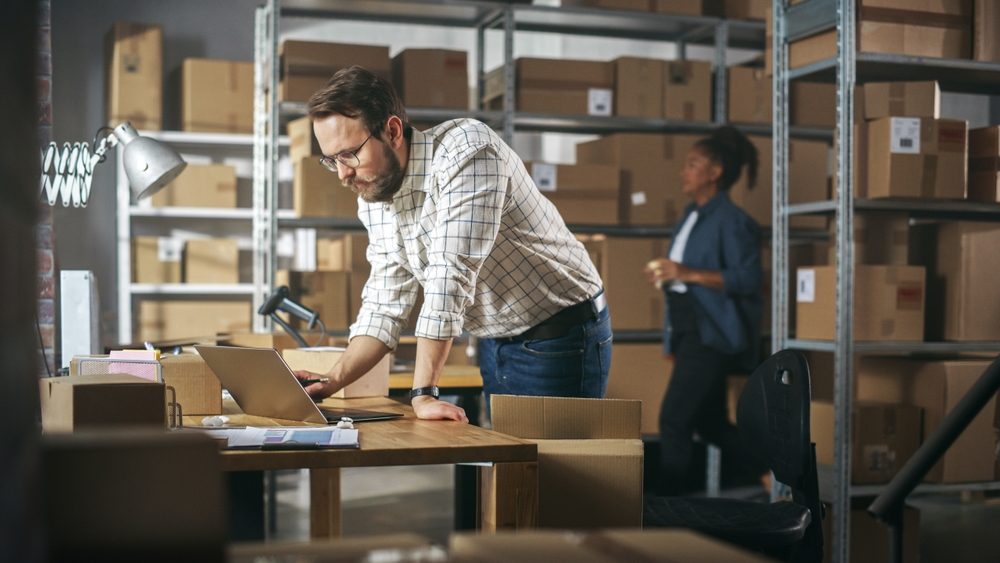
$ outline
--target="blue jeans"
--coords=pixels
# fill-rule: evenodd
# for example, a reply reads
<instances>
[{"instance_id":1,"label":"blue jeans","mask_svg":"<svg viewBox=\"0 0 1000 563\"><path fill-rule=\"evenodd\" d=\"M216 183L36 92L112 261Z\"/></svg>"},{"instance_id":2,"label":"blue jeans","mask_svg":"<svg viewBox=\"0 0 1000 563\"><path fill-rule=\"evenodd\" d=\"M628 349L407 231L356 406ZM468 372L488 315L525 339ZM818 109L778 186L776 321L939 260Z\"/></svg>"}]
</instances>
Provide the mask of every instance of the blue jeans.
<instances>
[{"instance_id":1,"label":"blue jeans","mask_svg":"<svg viewBox=\"0 0 1000 563\"><path fill-rule=\"evenodd\" d=\"M496 339L481 339L479 347L480 367L488 412L491 394L597 398L602 398L605 392L611 363L612 333L609 313L607 306L597 317L573 327L566 335L555 339L512 342Z\"/></svg>"}]
</instances>

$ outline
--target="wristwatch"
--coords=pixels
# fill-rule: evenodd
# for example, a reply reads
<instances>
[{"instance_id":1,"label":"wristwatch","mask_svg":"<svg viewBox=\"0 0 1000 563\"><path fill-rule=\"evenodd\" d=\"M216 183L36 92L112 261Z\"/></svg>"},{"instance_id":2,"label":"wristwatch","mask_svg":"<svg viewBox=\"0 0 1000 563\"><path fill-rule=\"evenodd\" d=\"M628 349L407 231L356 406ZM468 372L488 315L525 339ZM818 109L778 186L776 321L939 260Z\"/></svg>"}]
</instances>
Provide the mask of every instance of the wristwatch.
<instances>
[{"instance_id":1,"label":"wristwatch","mask_svg":"<svg viewBox=\"0 0 1000 563\"><path fill-rule=\"evenodd\" d=\"M430 386L428 387L415 388L410 391L409 395L411 399L420 396L429 395L436 399L440 396L440 389L436 386Z\"/></svg>"}]
</instances>

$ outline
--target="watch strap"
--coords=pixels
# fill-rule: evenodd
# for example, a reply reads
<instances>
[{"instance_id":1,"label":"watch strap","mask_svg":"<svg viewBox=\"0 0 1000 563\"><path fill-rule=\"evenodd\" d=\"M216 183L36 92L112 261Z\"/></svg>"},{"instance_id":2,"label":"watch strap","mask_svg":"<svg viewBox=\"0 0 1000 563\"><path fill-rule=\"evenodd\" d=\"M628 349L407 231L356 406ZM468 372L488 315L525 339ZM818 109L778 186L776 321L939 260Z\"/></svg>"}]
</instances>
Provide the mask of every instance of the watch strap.
<instances>
[{"instance_id":1,"label":"watch strap","mask_svg":"<svg viewBox=\"0 0 1000 563\"><path fill-rule=\"evenodd\" d=\"M415 388L410 391L409 395L411 399L420 396L428 395L434 397L436 400L440 395L440 391L439 387L435 386L430 386L428 387Z\"/></svg>"}]
</instances>

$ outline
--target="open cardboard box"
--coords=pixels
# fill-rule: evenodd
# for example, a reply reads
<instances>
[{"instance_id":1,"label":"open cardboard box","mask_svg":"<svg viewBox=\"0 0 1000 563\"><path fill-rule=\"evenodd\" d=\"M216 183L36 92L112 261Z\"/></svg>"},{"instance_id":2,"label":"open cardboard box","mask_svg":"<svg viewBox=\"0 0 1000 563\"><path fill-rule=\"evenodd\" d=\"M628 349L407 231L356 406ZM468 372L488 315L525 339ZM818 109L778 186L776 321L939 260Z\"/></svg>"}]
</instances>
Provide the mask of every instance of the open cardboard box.
<instances>
[{"instance_id":1,"label":"open cardboard box","mask_svg":"<svg viewBox=\"0 0 1000 563\"><path fill-rule=\"evenodd\" d=\"M641 400L594 399L492 395L491 400L493 430L535 442L538 446L538 523L541 528L579 529L588 528L639 527L642 521L643 445L641 438Z\"/></svg>"}]
</instances>

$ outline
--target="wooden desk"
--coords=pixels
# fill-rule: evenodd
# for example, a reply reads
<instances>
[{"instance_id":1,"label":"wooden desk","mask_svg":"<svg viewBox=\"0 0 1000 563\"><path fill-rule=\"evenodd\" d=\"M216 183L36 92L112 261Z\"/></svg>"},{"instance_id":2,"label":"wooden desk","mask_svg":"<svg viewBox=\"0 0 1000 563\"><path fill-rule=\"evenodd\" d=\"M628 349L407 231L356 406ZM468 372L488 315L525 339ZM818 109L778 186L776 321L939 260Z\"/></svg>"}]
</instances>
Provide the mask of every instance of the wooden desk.
<instances>
[{"instance_id":1,"label":"wooden desk","mask_svg":"<svg viewBox=\"0 0 1000 563\"><path fill-rule=\"evenodd\" d=\"M326 399L322 406L398 412L404 415L401 419L358 423L360 449L295 451L226 450L222 451L222 468L226 471L259 471L310 468L311 500L311 537L316 538L337 537L341 532L340 489L340 468L409 465L470 463L478 465L478 528L484 531L534 528L537 520L537 445L472 425L454 422L418 420L409 406L388 398L365 398L361 399ZM243 414L233 402L227 400L225 410L232 426L307 425L301 422L279 420ZM200 425L200 416L185 417L185 424Z\"/></svg>"}]
</instances>

